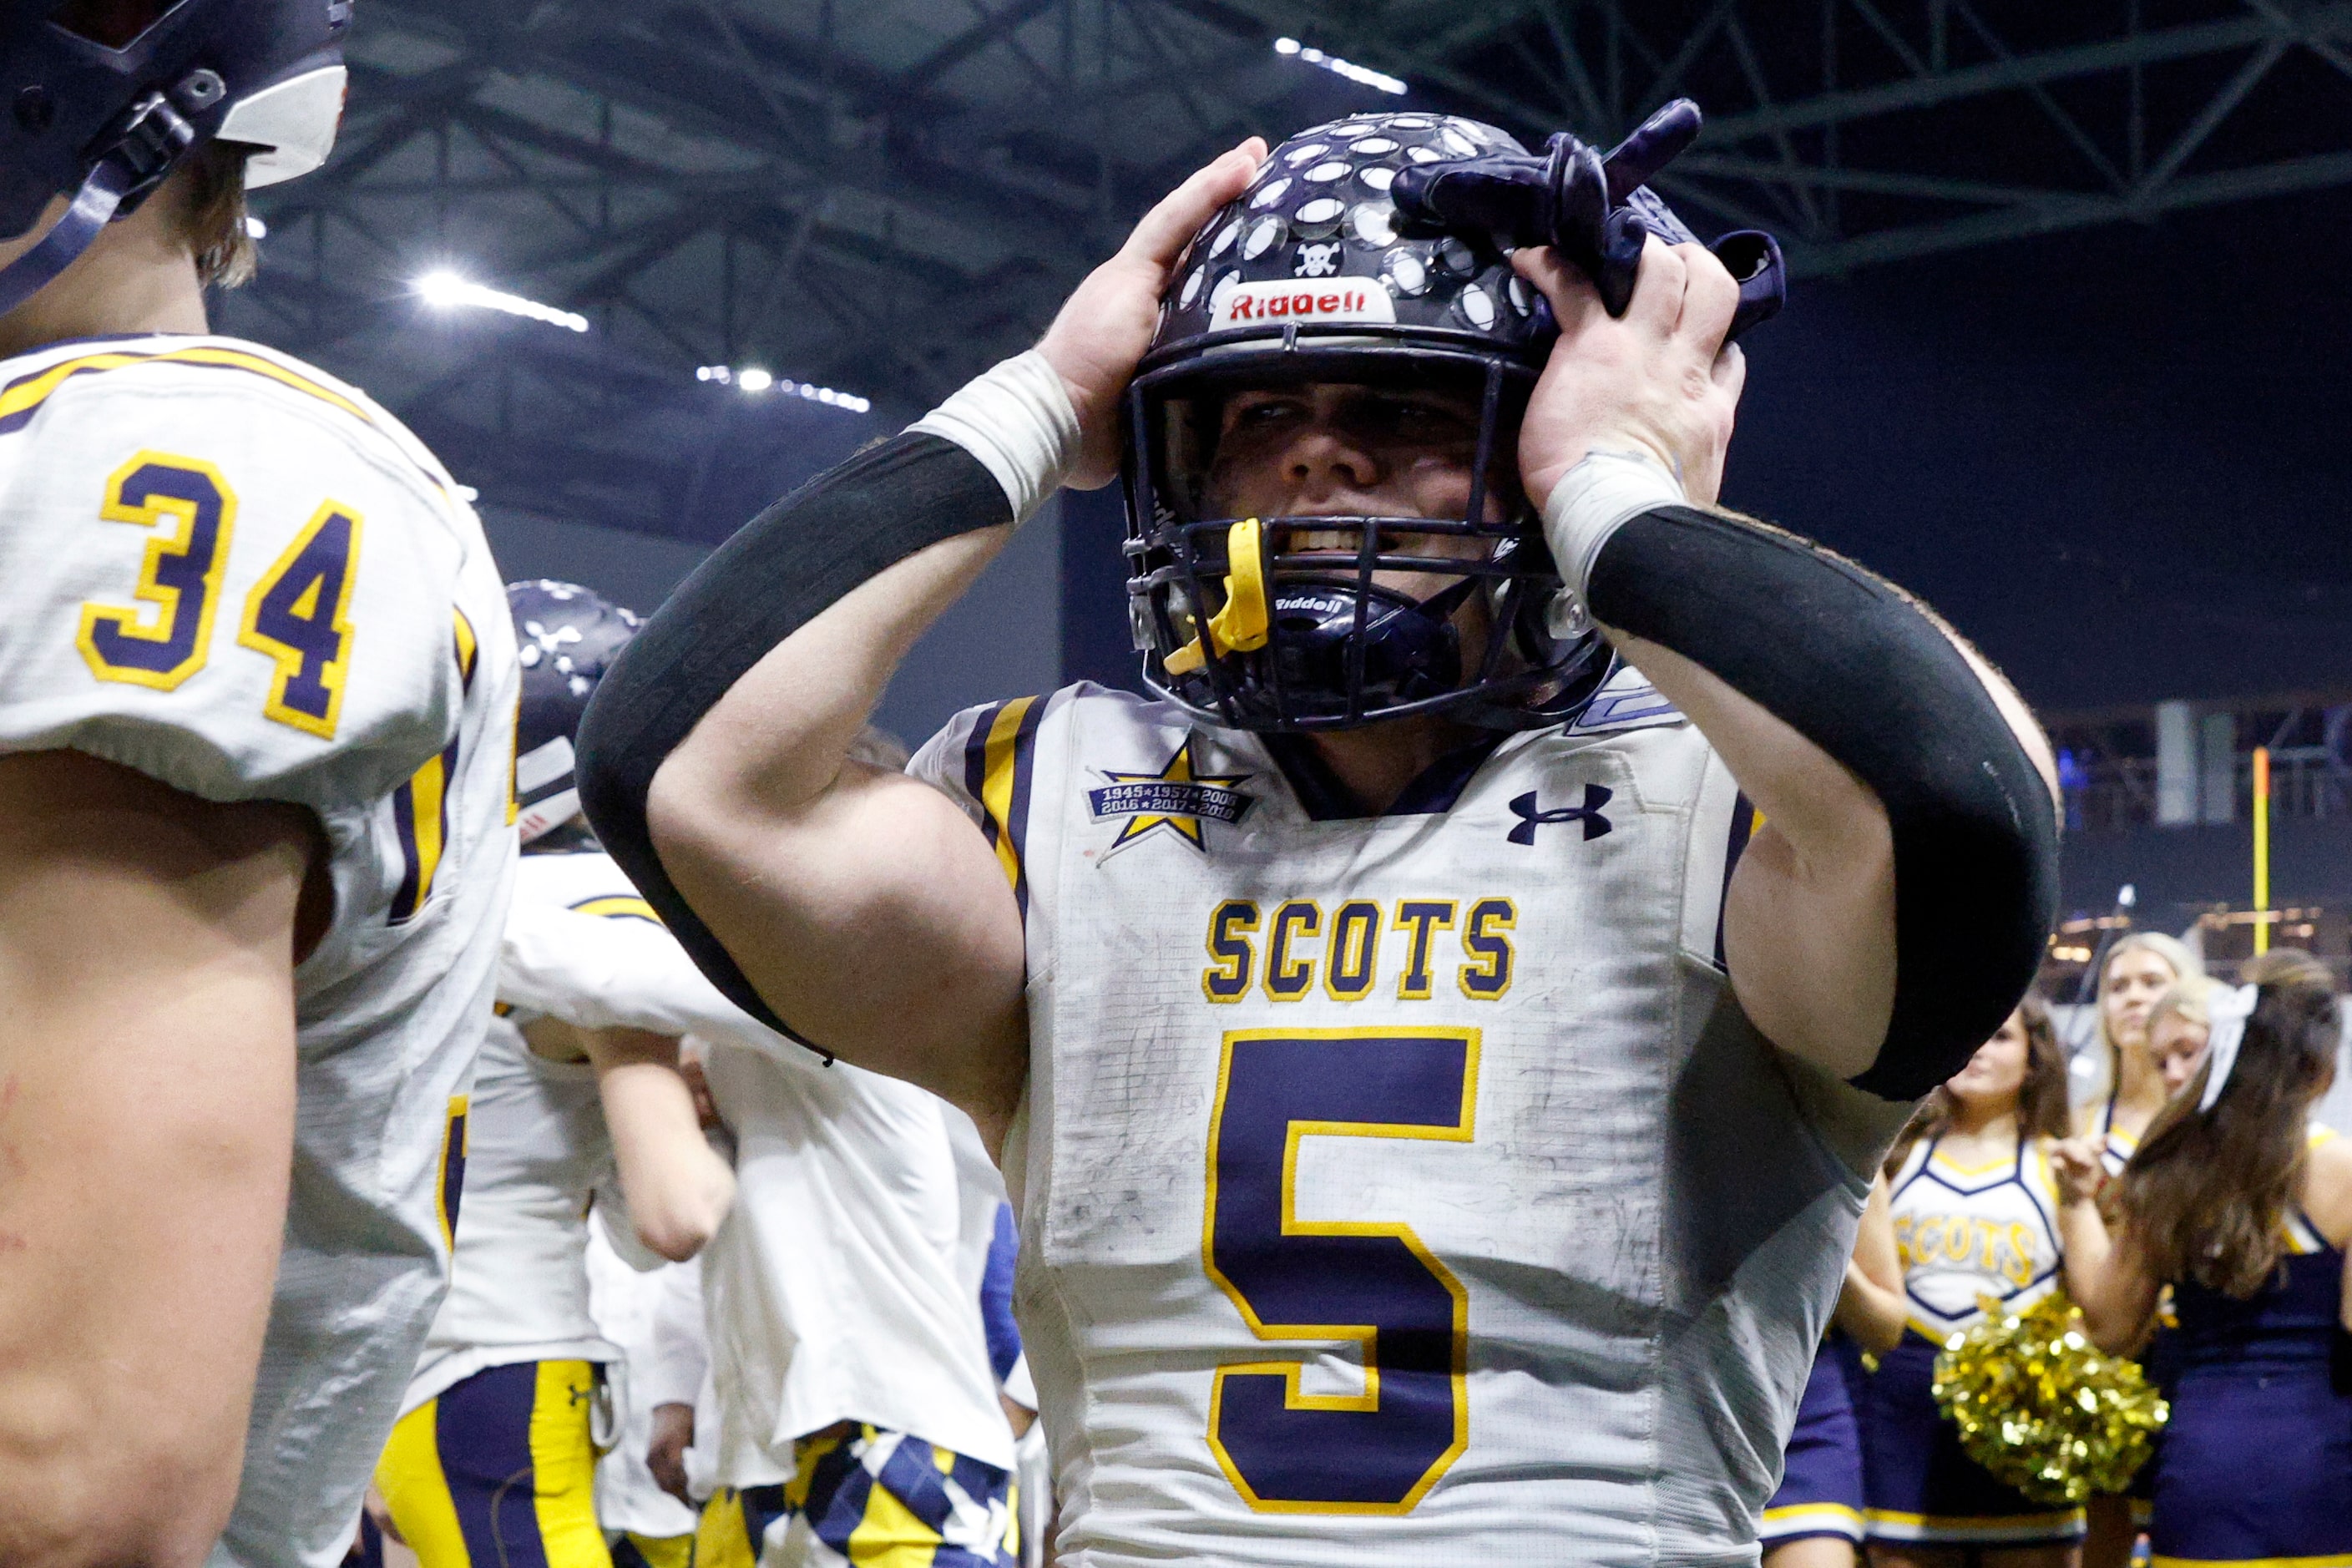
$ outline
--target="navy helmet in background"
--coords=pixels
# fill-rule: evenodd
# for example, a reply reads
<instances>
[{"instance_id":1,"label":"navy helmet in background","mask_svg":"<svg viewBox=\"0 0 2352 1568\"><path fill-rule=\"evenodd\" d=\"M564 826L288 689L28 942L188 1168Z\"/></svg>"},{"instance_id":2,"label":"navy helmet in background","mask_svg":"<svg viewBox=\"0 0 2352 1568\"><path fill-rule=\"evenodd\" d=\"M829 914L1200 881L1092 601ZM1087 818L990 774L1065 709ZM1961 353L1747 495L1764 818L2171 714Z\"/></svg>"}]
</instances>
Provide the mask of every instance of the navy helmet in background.
<instances>
[{"instance_id":1,"label":"navy helmet in background","mask_svg":"<svg viewBox=\"0 0 2352 1568\"><path fill-rule=\"evenodd\" d=\"M509 584L506 590L523 674L517 742L516 780L521 842L528 844L568 822L580 809L574 771L574 747L581 721L598 682L642 623L635 614L578 584L541 579Z\"/></svg>"}]
</instances>

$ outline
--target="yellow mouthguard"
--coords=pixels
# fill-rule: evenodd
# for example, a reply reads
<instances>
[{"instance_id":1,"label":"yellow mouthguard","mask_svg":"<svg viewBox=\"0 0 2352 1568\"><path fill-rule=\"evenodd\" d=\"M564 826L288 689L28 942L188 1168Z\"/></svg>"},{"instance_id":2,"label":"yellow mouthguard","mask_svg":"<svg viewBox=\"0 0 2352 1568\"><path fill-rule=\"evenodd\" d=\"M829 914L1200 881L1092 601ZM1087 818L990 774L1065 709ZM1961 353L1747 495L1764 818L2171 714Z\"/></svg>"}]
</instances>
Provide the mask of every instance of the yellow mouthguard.
<instances>
[{"instance_id":1,"label":"yellow mouthguard","mask_svg":"<svg viewBox=\"0 0 2352 1568\"><path fill-rule=\"evenodd\" d=\"M1202 667L1210 656L1225 651L1249 651L1264 647L1269 637L1270 617L1264 579L1260 520L1253 517L1234 522L1228 532L1229 574L1225 579L1225 605L1206 623L1205 638L1199 637L1163 658L1164 668L1171 675L1186 675Z\"/></svg>"}]
</instances>

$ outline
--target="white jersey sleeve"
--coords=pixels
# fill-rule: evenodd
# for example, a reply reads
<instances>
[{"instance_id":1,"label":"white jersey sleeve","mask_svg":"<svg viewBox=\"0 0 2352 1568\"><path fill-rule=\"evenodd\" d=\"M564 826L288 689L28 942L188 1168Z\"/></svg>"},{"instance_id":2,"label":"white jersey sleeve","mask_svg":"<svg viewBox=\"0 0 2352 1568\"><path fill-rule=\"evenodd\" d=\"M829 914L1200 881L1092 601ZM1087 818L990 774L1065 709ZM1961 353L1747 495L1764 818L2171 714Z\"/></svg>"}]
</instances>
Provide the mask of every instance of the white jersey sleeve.
<instances>
[{"instance_id":1,"label":"white jersey sleeve","mask_svg":"<svg viewBox=\"0 0 2352 1568\"><path fill-rule=\"evenodd\" d=\"M599 850L526 856L523 886L507 925L500 951L499 1000L517 1014L551 1016L582 1028L633 1027L660 1034L723 1041L772 1056L805 1058L809 1052L763 1026L729 1000L704 976L614 860Z\"/></svg>"},{"instance_id":2,"label":"white jersey sleeve","mask_svg":"<svg viewBox=\"0 0 2352 1568\"><path fill-rule=\"evenodd\" d=\"M661 1034L720 1039L772 1053L804 1050L759 1024L717 991L667 931L634 921L615 921L573 908L519 905L509 921L501 949L499 997L519 1011L551 1016L583 1028L632 1027Z\"/></svg>"},{"instance_id":3,"label":"white jersey sleeve","mask_svg":"<svg viewBox=\"0 0 2352 1568\"><path fill-rule=\"evenodd\" d=\"M253 1401L237 1502L213 1561L255 1568L329 1568L341 1558L357 1506L442 1293L464 1159L467 1095L488 1017L497 941L513 870L512 749L520 673L499 577L478 521L432 454L359 391L270 350L220 337L171 336L58 343L0 363L0 752L79 749L212 801L269 799L307 806L320 823L334 904L330 928L295 973L297 1117L286 1234Z\"/></svg>"}]
</instances>

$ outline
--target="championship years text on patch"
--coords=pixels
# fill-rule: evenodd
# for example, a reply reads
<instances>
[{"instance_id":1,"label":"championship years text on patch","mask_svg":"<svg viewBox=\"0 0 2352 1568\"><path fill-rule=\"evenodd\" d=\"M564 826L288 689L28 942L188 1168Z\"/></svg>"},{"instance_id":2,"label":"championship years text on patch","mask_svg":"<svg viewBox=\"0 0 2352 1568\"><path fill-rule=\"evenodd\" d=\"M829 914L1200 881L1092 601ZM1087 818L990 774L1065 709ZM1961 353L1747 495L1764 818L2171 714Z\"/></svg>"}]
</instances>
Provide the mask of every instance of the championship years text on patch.
<instances>
[{"instance_id":1,"label":"championship years text on patch","mask_svg":"<svg viewBox=\"0 0 2352 1568\"><path fill-rule=\"evenodd\" d=\"M1256 800L1237 787L1254 774L1202 775L1195 769L1192 737L1188 737L1164 766L1156 772L1100 771L1107 783L1086 793L1095 820L1125 819L1109 848L1118 849L1162 826L1202 853L1206 850L1204 822L1212 820L1229 826L1239 823Z\"/></svg>"}]
</instances>

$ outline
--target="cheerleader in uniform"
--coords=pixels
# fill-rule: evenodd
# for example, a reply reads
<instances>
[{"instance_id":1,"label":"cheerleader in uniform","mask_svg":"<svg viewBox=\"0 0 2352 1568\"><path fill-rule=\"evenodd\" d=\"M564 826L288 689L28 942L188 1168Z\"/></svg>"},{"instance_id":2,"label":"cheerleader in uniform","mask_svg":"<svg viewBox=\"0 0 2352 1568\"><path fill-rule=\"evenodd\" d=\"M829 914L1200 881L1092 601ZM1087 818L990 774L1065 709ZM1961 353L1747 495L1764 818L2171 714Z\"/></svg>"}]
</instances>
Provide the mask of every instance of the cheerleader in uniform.
<instances>
[{"instance_id":1,"label":"cheerleader in uniform","mask_svg":"<svg viewBox=\"0 0 2352 1568\"><path fill-rule=\"evenodd\" d=\"M2158 932L2134 932L2112 946L2101 969L2095 1006L2097 1058L2105 1079L2102 1088L2083 1108L2074 1126L2077 1134L2094 1134L2101 1142L2111 1174L2121 1171L2150 1121L2163 1109L2168 1094L2151 1057L2150 1030L2158 1003L2205 979L2200 960L2180 942Z\"/></svg>"},{"instance_id":2,"label":"cheerleader in uniform","mask_svg":"<svg viewBox=\"0 0 2352 1568\"><path fill-rule=\"evenodd\" d=\"M2168 1094L2151 1060L2150 1034L2159 1005L2208 986L2199 957L2183 943L2159 932L2135 932L2121 939L2109 951L2101 967L2095 1008L2098 1062L2105 1086L2083 1109L2075 1129L2096 1139L2110 1175L2120 1173L2149 1122L2162 1108ZM2130 1497L2094 1496L2087 1508L2088 1531L2082 1553L2083 1568L2125 1568L2147 1521L2147 1473L2144 1469Z\"/></svg>"},{"instance_id":3,"label":"cheerleader in uniform","mask_svg":"<svg viewBox=\"0 0 2352 1568\"><path fill-rule=\"evenodd\" d=\"M2195 1076L2154 1123L2112 1194L2112 1231L2096 1199L2099 1150L2082 1140L2057 1150L2068 1282L2102 1348L2123 1349L2147 1332L2164 1284L2173 1287L2179 1349L2169 1424L2156 1462L2150 1552L2158 1567L2261 1563L2268 1568L2352 1563L2352 1344L2347 1344L2345 1245L2352 1238L2352 1148L2309 1124L2310 1110L2331 1083L2341 1028L2331 975L2305 953L2274 952L2247 966L2252 984L2209 999L2209 1043Z\"/></svg>"},{"instance_id":4,"label":"cheerleader in uniform","mask_svg":"<svg viewBox=\"0 0 2352 1568\"><path fill-rule=\"evenodd\" d=\"M1864 1535L1865 1499L1857 1403L1864 1374L1862 1353L1884 1354L1902 1339L1906 1319L1887 1184L1882 1174L1866 1203L1831 1331L1817 1354L1786 1449L1783 1480L1763 1511L1759 1531L1763 1568L1853 1568Z\"/></svg>"},{"instance_id":5,"label":"cheerleader in uniform","mask_svg":"<svg viewBox=\"0 0 2352 1568\"><path fill-rule=\"evenodd\" d=\"M2210 1028L2209 1002L2228 988L2200 973L2185 974L2161 994L2145 1018L2145 1053L2166 1100L2178 1094L2202 1063ZM2124 1498L2095 1497L2088 1507L2089 1531L2084 1551L2084 1568L2124 1568L2151 1521L2156 1462L2142 1466ZM2169 1291L2162 1294L2151 1339L2137 1354L2146 1378L2169 1398L2179 1367L2179 1341ZM2144 1130L2147 1122L2135 1122L2135 1132L2125 1132L2113 1122L2115 1101L2111 1100L2096 1142L2108 1181L2121 1175L2138 1142L2136 1131Z\"/></svg>"},{"instance_id":6,"label":"cheerleader in uniform","mask_svg":"<svg viewBox=\"0 0 2352 1568\"><path fill-rule=\"evenodd\" d=\"M1873 1568L2069 1568L2084 1526L2082 1510L2032 1502L1969 1459L1931 1395L1933 1361L1943 1342L1980 1320L1985 1296L2020 1310L2056 1288L2061 1264L2055 1189L2047 1155L2067 1127L2065 1065L2043 1005L2030 996L1961 1071L1933 1093L1889 1157L1890 1205L1903 1271L1910 1329L1869 1380L1861 1412L1865 1446L1866 1526Z\"/></svg>"}]
</instances>

